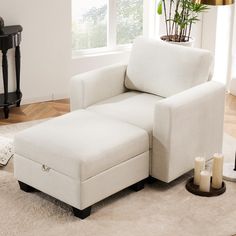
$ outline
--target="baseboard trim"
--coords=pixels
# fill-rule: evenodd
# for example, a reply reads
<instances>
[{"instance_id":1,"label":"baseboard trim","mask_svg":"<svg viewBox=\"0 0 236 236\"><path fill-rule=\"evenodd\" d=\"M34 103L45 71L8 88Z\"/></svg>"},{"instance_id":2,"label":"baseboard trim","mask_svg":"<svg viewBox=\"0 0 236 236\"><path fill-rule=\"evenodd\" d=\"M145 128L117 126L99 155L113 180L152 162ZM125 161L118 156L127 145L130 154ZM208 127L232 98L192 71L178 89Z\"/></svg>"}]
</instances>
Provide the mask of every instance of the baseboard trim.
<instances>
[{"instance_id":1,"label":"baseboard trim","mask_svg":"<svg viewBox=\"0 0 236 236\"><path fill-rule=\"evenodd\" d=\"M22 100L21 105L33 104L34 103L44 102L58 100L63 99L67 99L69 97L68 94L53 94L51 95L39 97L25 98L24 99L24 94Z\"/></svg>"}]
</instances>

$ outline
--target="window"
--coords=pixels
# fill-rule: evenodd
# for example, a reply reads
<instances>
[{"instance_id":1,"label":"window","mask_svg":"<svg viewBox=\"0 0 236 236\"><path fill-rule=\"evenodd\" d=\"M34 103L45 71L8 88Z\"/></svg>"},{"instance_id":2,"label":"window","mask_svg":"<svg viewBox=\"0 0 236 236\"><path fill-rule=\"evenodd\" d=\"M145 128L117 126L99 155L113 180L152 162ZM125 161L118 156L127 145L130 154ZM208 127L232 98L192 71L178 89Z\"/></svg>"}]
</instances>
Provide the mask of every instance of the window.
<instances>
[{"instance_id":1,"label":"window","mask_svg":"<svg viewBox=\"0 0 236 236\"><path fill-rule=\"evenodd\" d=\"M136 37L143 34L143 0L72 0L72 51L85 51L98 49L102 50L107 49L114 49L118 46L130 44Z\"/></svg>"},{"instance_id":2,"label":"window","mask_svg":"<svg viewBox=\"0 0 236 236\"><path fill-rule=\"evenodd\" d=\"M77 50L94 48L105 47L107 44L107 0L85 0L87 1L81 0L73 0L72 9L73 9L72 14L72 20L73 18L72 27L72 46L73 50Z\"/></svg>"},{"instance_id":3,"label":"window","mask_svg":"<svg viewBox=\"0 0 236 236\"><path fill-rule=\"evenodd\" d=\"M143 0L117 0L117 44L127 44L132 43L133 39L140 35L142 35L143 31Z\"/></svg>"}]
</instances>

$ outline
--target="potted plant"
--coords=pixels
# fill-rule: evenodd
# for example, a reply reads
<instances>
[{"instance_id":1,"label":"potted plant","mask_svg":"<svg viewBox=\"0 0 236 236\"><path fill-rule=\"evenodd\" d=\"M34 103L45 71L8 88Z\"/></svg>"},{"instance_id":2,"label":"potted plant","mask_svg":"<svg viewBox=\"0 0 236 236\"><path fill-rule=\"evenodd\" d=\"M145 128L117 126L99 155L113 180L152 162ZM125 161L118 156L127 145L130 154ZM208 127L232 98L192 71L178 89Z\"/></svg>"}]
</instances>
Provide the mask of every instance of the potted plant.
<instances>
[{"instance_id":1,"label":"potted plant","mask_svg":"<svg viewBox=\"0 0 236 236\"><path fill-rule=\"evenodd\" d=\"M165 41L173 43L177 43L188 46L192 45L193 40L191 37L192 25L198 21L199 21L199 14L210 9L206 5L196 2L192 0L160 0L157 7L157 13L160 15L164 14L166 34L160 38Z\"/></svg>"}]
</instances>

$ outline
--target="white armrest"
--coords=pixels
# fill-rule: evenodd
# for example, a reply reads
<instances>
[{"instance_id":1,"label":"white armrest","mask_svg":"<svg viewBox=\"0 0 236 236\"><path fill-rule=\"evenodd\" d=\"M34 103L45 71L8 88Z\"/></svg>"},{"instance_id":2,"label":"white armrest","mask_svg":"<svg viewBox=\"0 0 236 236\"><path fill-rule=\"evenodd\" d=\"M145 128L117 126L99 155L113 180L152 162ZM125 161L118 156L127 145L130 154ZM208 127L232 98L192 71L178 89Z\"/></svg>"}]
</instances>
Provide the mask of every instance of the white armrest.
<instances>
[{"instance_id":1,"label":"white armrest","mask_svg":"<svg viewBox=\"0 0 236 236\"><path fill-rule=\"evenodd\" d=\"M70 86L70 102L71 110L73 110L85 108L93 104L103 100L120 94L125 92L124 82L127 65L113 65L99 69L89 72L75 76L72 78Z\"/></svg>"},{"instance_id":2,"label":"white armrest","mask_svg":"<svg viewBox=\"0 0 236 236\"><path fill-rule=\"evenodd\" d=\"M156 104L154 117L153 146L152 167L151 172L152 176L163 181L167 182L171 181L192 169L194 166L194 160L196 156L204 156L209 160L215 152L222 152L223 128L224 112L225 88L222 84L212 81L200 85L168 98L162 100Z\"/></svg>"}]
</instances>

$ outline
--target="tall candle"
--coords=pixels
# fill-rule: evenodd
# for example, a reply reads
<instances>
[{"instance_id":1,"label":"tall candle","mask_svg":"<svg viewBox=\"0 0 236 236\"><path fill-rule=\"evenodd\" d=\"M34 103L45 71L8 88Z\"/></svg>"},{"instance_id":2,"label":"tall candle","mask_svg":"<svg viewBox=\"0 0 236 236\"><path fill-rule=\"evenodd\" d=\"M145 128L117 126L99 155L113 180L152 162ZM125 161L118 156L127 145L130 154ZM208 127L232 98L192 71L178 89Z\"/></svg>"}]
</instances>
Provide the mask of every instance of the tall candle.
<instances>
[{"instance_id":1,"label":"tall candle","mask_svg":"<svg viewBox=\"0 0 236 236\"><path fill-rule=\"evenodd\" d=\"M200 183L200 175L201 171L205 169L205 158L201 157L196 157L195 160L194 176L194 183L195 185L199 185Z\"/></svg>"},{"instance_id":2,"label":"tall candle","mask_svg":"<svg viewBox=\"0 0 236 236\"><path fill-rule=\"evenodd\" d=\"M215 155L214 153L213 159L212 176L212 187L216 189L218 189L222 187L223 175L223 162L224 158L222 154L218 153L216 153Z\"/></svg>"},{"instance_id":3,"label":"tall candle","mask_svg":"<svg viewBox=\"0 0 236 236\"><path fill-rule=\"evenodd\" d=\"M200 176L200 185L199 187L200 191L205 192L209 192L210 190L210 185L211 175L209 171L205 170L203 171L201 171Z\"/></svg>"}]
</instances>

